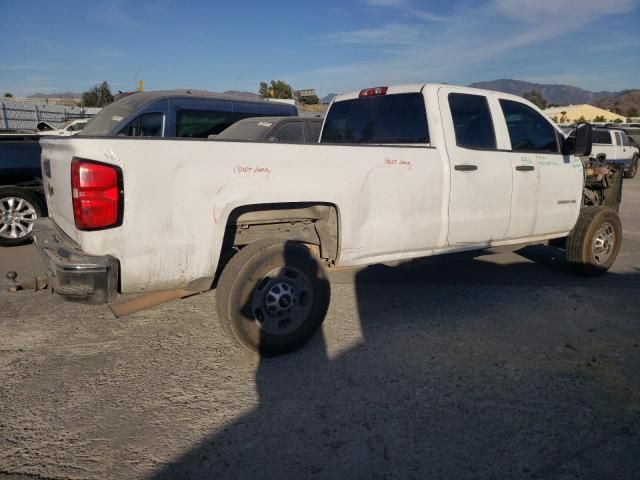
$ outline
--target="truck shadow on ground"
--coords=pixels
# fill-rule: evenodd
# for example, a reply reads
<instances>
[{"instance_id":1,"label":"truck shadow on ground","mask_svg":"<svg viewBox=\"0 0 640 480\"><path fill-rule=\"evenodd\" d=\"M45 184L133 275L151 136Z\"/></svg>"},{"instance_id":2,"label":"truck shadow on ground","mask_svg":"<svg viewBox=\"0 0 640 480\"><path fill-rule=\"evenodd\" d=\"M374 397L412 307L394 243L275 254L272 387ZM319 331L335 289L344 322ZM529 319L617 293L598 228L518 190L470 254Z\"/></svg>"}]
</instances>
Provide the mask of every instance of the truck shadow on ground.
<instances>
[{"instance_id":1,"label":"truck shadow on ground","mask_svg":"<svg viewBox=\"0 0 640 480\"><path fill-rule=\"evenodd\" d=\"M640 328L638 324L640 273L610 274L598 279L574 277L558 252L530 246L519 253L540 263L495 264L467 255L446 259L431 259L400 267L372 266L356 274L357 313L331 310L325 331L337 332L332 338L340 336L340 324L359 323L362 338L331 358L324 334L318 333L305 348L283 357L262 359L256 372L257 408L218 430L152 476L156 479L287 478L404 478L632 478L640 469L640 421Z\"/></svg>"}]
</instances>

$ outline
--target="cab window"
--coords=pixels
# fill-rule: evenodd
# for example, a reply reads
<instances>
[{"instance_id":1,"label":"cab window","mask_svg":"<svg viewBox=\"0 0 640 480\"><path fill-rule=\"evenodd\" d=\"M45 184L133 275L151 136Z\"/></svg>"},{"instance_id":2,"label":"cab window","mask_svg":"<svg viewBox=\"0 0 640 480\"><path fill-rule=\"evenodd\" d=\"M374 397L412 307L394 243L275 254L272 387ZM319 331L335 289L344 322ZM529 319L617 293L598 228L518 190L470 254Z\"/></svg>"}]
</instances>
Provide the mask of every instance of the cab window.
<instances>
[{"instance_id":1,"label":"cab window","mask_svg":"<svg viewBox=\"0 0 640 480\"><path fill-rule=\"evenodd\" d=\"M519 102L504 99L500 99L499 102L505 118L510 138L512 151L538 152L545 153L559 153L558 139L555 128L539 113L527 105Z\"/></svg>"},{"instance_id":2,"label":"cab window","mask_svg":"<svg viewBox=\"0 0 640 480\"><path fill-rule=\"evenodd\" d=\"M163 114L158 112L154 112L152 113L145 113L140 115L120 131L118 135L122 136L139 137L161 137L163 128Z\"/></svg>"},{"instance_id":3,"label":"cab window","mask_svg":"<svg viewBox=\"0 0 640 480\"><path fill-rule=\"evenodd\" d=\"M496 141L493 123L487 99L485 96L468 94L454 93L449 93L448 99L453 121L456 140L456 144L460 147L475 149L496 149Z\"/></svg>"},{"instance_id":4,"label":"cab window","mask_svg":"<svg viewBox=\"0 0 640 480\"><path fill-rule=\"evenodd\" d=\"M593 142L594 144L598 144L611 145L612 143L611 135L609 131L597 130L593 129Z\"/></svg>"}]
</instances>

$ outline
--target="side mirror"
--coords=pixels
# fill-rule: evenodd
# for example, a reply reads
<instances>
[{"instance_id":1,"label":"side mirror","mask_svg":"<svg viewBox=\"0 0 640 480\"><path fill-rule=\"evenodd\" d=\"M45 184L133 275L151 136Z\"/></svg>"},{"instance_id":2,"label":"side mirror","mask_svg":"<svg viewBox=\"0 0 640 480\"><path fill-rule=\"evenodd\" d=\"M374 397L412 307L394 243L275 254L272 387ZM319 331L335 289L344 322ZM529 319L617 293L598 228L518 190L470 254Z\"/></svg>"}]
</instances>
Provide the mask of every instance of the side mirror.
<instances>
[{"instance_id":1,"label":"side mirror","mask_svg":"<svg viewBox=\"0 0 640 480\"><path fill-rule=\"evenodd\" d=\"M576 126L573 148L573 155L581 157L590 155L592 151L593 128L591 124L585 123L581 123Z\"/></svg>"}]
</instances>

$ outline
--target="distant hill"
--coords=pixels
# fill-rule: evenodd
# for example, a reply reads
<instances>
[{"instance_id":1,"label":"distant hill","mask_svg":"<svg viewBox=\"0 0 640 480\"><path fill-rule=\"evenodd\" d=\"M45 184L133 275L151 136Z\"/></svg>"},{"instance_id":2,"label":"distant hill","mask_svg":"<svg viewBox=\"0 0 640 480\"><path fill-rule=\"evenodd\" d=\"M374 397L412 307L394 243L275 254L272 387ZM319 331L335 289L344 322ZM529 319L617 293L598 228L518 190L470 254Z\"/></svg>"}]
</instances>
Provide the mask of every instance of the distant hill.
<instances>
[{"instance_id":1,"label":"distant hill","mask_svg":"<svg viewBox=\"0 0 640 480\"><path fill-rule=\"evenodd\" d=\"M616 95L608 97L598 101L596 105L602 108L627 116L631 116L635 117L640 116L640 89L634 89L620 92Z\"/></svg>"},{"instance_id":2,"label":"distant hill","mask_svg":"<svg viewBox=\"0 0 640 480\"><path fill-rule=\"evenodd\" d=\"M608 97L619 95L622 92L612 92L608 91L592 92L581 88L568 85L556 84L542 84L510 79L501 79L497 80L472 83L470 87L480 88L509 93L521 96L526 92L533 90L539 91L548 103L561 105L580 104L587 103L594 104L598 101Z\"/></svg>"},{"instance_id":3,"label":"distant hill","mask_svg":"<svg viewBox=\"0 0 640 480\"><path fill-rule=\"evenodd\" d=\"M74 99L83 97L81 93L66 92L58 93L49 93L47 94L38 92L25 98L31 98L35 99L42 98L49 98Z\"/></svg>"}]
</instances>

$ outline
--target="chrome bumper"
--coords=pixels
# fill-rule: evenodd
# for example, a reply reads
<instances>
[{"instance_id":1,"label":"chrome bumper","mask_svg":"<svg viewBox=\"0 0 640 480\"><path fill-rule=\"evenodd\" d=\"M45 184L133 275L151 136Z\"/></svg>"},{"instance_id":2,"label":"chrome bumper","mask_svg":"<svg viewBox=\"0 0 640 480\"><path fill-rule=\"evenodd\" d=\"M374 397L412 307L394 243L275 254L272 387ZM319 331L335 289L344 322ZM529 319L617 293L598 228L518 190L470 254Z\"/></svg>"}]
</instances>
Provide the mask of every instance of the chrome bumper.
<instances>
[{"instance_id":1,"label":"chrome bumper","mask_svg":"<svg viewBox=\"0 0 640 480\"><path fill-rule=\"evenodd\" d=\"M45 266L49 284L54 291L69 300L93 304L111 302L117 297L119 263L114 257L88 255L49 218L37 220L33 229L34 242L39 251Z\"/></svg>"}]
</instances>

